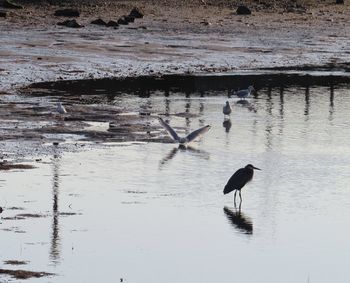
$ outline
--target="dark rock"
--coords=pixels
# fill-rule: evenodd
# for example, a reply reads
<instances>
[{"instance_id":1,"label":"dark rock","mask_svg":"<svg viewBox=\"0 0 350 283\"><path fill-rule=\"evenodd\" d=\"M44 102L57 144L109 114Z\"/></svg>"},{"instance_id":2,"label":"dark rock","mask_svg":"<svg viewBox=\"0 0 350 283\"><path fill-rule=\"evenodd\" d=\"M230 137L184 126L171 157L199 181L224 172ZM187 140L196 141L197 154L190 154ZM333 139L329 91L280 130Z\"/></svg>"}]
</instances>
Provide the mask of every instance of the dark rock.
<instances>
[{"instance_id":1,"label":"dark rock","mask_svg":"<svg viewBox=\"0 0 350 283\"><path fill-rule=\"evenodd\" d=\"M132 24L135 20L135 17L133 17L129 15L128 16L124 16L125 20L129 23L131 22Z\"/></svg>"},{"instance_id":2,"label":"dark rock","mask_svg":"<svg viewBox=\"0 0 350 283\"><path fill-rule=\"evenodd\" d=\"M125 16L123 16L119 18L117 22L119 25L128 25L129 22L127 21Z\"/></svg>"},{"instance_id":3,"label":"dark rock","mask_svg":"<svg viewBox=\"0 0 350 283\"><path fill-rule=\"evenodd\" d=\"M116 21L110 20L106 25L110 27L118 27L119 25Z\"/></svg>"},{"instance_id":4,"label":"dark rock","mask_svg":"<svg viewBox=\"0 0 350 283\"><path fill-rule=\"evenodd\" d=\"M144 15L139 8L135 7L134 7L129 14L129 16L133 17L134 18L143 18L144 16Z\"/></svg>"},{"instance_id":5,"label":"dark rock","mask_svg":"<svg viewBox=\"0 0 350 283\"><path fill-rule=\"evenodd\" d=\"M238 7L236 12L238 16L239 15L249 15L251 14L251 10L247 7L243 5L242 5Z\"/></svg>"},{"instance_id":6,"label":"dark rock","mask_svg":"<svg viewBox=\"0 0 350 283\"><path fill-rule=\"evenodd\" d=\"M23 6L20 5L12 2L8 0L4 0L3 2L3 6L4 8L15 9L23 9Z\"/></svg>"},{"instance_id":7,"label":"dark rock","mask_svg":"<svg viewBox=\"0 0 350 283\"><path fill-rule=\"evenodd\" d=\"M99 18L97 19L92 21L91 24L98 25L102 25L106 26L107 24L105 21Z\"/></svg>"},{"instance_id":8,"label":"dark rock","mask_svg":"<svg viewBox=\"0 0 350 283\"><path fill-rule=\"evenodd\" d=\"M54 14L56 16L73 17L78 17L80 16L80 12L76 9L71 9L70 8L66 9L56 10Z\"/></svg>"},{"instance_id":9,"label":"dark rock","mask_svg":"<svg viewBox=\"0 0 350 283\"><path fill-rule=\"evenodd\" d=\"M0 17L2 17L6 18L7 14L7 12L2 10L0 10Z\"/></svg>"},{"instance_id":10,"label":"dark rock","mask_svg":"<svg viewBox=\"0 0 350 283\"><path fill-rule=\"evenodd\" d=\"M77 22L74 18L73 20L68 20L61 22L57 23L57 25L64 26L72 28L80 28L84 26L82 25L81 25L78 23Z\"/></svg>"},{"instance_id":11,"label":"dark rock","mask_svg":"<svg viewBox=\"0 0 350 283\"><path fill-rule=\"evenodd\" d=\"M336 4L344 4L344 0L336 0Z\"/></svg>"}]
</instances>

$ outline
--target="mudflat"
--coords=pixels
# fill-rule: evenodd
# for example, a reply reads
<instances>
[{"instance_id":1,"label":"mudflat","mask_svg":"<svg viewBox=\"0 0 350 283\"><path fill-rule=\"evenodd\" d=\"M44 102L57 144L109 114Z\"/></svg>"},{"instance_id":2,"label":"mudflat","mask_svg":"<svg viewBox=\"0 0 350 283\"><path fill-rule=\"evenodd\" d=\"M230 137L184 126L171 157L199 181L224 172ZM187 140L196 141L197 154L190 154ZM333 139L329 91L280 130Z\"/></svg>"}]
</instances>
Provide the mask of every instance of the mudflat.
<instances>
[{"instance_id":1,"label":"mudflat","mask_svg":"<svg viewBox=\"0 0 350 283\"><path fill-rule=\"evenodd\" d=\"M45 91L34 97L30 84L52 81L109 78L154 77L178 74L188 75L266 73L286 72L327 73L348 76L350 67L350 39L349 35L350 9L349 3L338 5L333 1L244 1L245 6L252 12L248 15L237 15L237 9L241 3L237 1L102 1L49 1L17 1L22 9L1 8L6 14L0 18L0 36L1 40L0 59L1 128L3 141L15 141L29 144L15 156L32 153L32 147L39 151L45 143L70 139L70 135L83 134L90 140L126 141L135 140L159 140L152 134L159 126L152 121L153 113L137 109L89 105L90 98L59 96L59 93L48 93L45 99ZM70 112L64 118L55 113L55 102L62 99ZM130 20L127 25L119 21L136 7L144 16ZM55 11L63 9L76 9L80 15L73 17L55 16ZM103 128L113 126L111 131L92 130L88 122L106 123ZM73 20L80 26L76 28L57 24ZM111 21L120 24L106 25L91 24L97 20L107 23ZM6 149L24 148L5 144Z\"/></svg>"}]
</instances>

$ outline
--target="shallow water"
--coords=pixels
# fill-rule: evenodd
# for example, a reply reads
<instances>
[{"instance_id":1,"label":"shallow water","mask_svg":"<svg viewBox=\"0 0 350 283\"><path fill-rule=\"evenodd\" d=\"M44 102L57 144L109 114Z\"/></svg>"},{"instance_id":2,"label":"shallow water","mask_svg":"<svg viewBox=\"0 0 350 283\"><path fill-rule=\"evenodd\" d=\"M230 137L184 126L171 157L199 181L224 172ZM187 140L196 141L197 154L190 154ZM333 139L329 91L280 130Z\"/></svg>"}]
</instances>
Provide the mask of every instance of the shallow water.
<instances>
[{"instance_id":1,"label":"shallow water","mask_svg":"<svg viewBox=\"0 0 350 283\"><path fill-rule=\"evenodd\" d=\"M350 252L349 228L350 202L350 100L348 87L341 87L331 90L326 87L282 89L261 89L256 97L249 98L246 103L237 103L238 99L230 98L233 108L230 121L223 121L222 107L227 98L225 92L207 93L203 98L198 94L186 96L180 93L165 97L160 93L154 93L147 99L126 94L112 99L110 103L128 108L151 109L156 112L169 114L181 112L199 115L191 118L172 116L167 117L173 127L180 128L179 132L209 124L213 127L202 139L187 150L178 149L175 144L144 143L115 144L85 152L60 154L36 164L37 168L30 171L2 172L0 186L0 206L4 207L3 218L22 213L37 213L44 217L15 220L0 219L1 260L27 260L28 264L18 268L56 273L54 277L29 280L35 282L121 282L182 282L349 282L348 260ZM255 172L253 181L242 190L243 201L240 214L234 207L232 194L222 195L223 187L234 171L250 162L263 170Z\"/></svg>"}]
</instances>

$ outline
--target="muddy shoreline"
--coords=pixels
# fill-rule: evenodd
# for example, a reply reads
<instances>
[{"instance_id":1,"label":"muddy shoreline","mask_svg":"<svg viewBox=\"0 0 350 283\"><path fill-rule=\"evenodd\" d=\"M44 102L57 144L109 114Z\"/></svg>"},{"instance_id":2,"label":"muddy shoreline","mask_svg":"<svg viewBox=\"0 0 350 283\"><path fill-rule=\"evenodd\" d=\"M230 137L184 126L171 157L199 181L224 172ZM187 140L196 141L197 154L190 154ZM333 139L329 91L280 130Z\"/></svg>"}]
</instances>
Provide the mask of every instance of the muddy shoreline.
<instances>
[{"instance_id":1,"label":"muddy shoreline","mask_svg":"<svg viewBox=\"0 0 350 283\"><path fill-rule=\"evenodd\" d=\"M165 1L160 4L140 1L110 1L99 7L92 2L82 4L44 5L46 9L38 9L38 5L19 2L25 9L9 10L5 18L0 19L0 36L2 40L0 52L0 67L1 121L3 159L31 160L44 154L84 149L104 142L141 141L171 142L158 134L160 129L153 116L163 113L154 113L148 109L130 108L126 109L100 103L99 93L100 89L118 92L133 92L137 95L147 97L149 91L159 89L163 91L174 88L180 91L204 91L208 88L224 90L239 88L253 83L257 88L265 86L263 74L269 75L270 87L279 86L299 78L299 85L321 84L328 85L330 76L334 83L349 84L350 40L349 36L350 4L338 5L330 3L322 5L289 5L286 1L275 7L263 7L252 1L248 3L252 9L252 15L246 16L235 15L237 3L220 2L216 5L210 1L198 3L194 1L181 2L171 5ZM115 19L128 13L135 5L143 11L144 17L131 23L114 28L92 25L91 21L99 17L106 20ZM56 9L76 6L82 13L75 19L85 27L75 29L56 25L64 18L53 16ZM69 112L64 118L55 113L55 104L58 100L64 102ZM211 80L208 75L220 76ZM89 90L93 96L84 96ZM91 123L100 123L96 129ZM172 113L181 116L189 113ZM86 80L83 86L79 80Z\"/></svg>"}]
</instances>

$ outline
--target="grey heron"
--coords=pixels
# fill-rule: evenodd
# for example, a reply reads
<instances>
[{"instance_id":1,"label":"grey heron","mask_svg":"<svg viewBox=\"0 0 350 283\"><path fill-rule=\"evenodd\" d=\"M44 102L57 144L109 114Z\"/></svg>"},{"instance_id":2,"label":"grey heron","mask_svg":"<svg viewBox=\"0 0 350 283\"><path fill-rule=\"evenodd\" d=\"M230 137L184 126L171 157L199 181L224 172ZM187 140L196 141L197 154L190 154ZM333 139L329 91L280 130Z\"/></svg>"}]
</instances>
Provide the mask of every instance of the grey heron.
<instances>
[{"instance_id":1,"label":"grey heron","mask_svg":"<svg viewBox=\"0 0 350 283\"><path fill-rule=\"evenodd\" d=\"M252 180L254 172L254 168L256 170L262 170L250 164L249 164L242 168L238 169L231 177L224 188L223 193L226 194L230 193L231 191L235 191L234 198L234 203L236 199L236 194L238 190L239 192L240 200L242 203L241 190L248 182Z\"/></svg>"}]
</instances>

